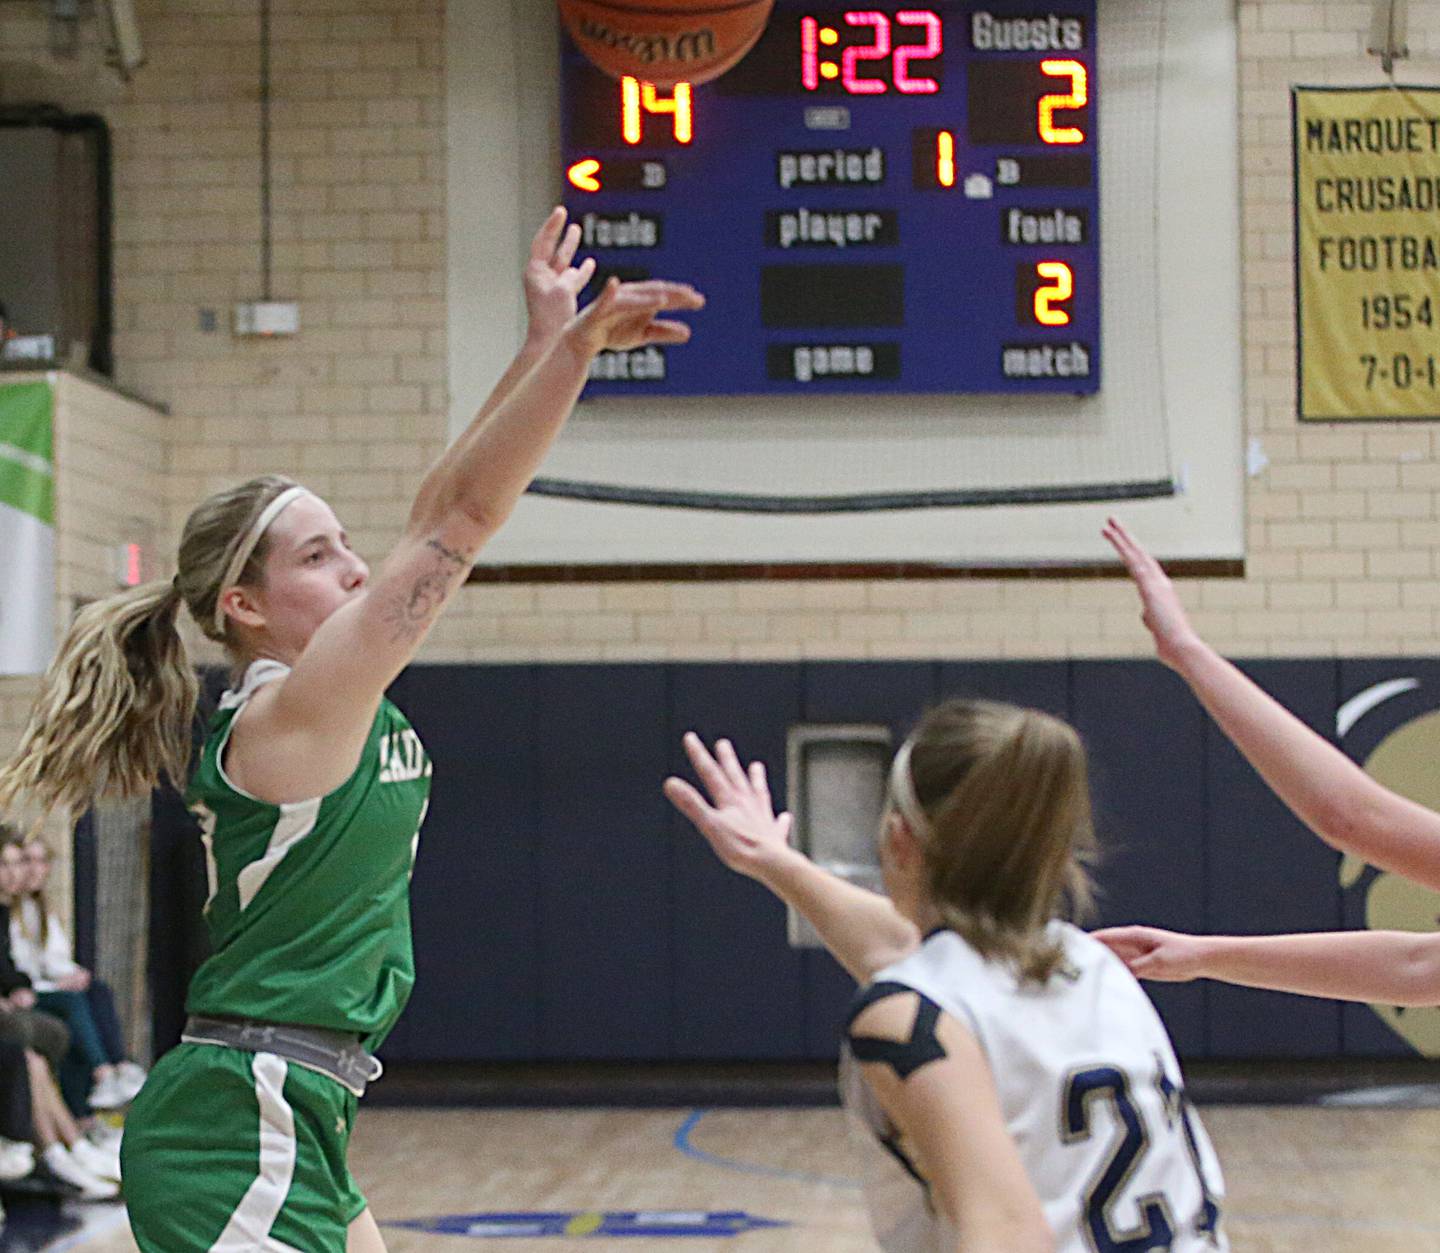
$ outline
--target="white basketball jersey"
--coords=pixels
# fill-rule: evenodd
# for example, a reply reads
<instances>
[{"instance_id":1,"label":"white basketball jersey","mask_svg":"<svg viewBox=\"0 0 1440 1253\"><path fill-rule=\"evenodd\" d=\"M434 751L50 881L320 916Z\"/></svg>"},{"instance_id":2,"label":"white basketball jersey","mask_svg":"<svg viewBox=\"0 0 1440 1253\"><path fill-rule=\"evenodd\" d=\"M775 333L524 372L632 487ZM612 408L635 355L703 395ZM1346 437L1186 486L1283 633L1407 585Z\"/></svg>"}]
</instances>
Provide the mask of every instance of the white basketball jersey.
<instances>
[{"instance_id":1,"label":"white basketball jersey","mask_svg":"<svg viewBox=\"0 0 1440 1253\"><path fill-rule=\"evenodd\" d=\"M1183 1098L1180 1071L1164 1026L1136 980L1108 949L1075 927L1055 922L1050 932L1064 947L1066 966L1043 986L1019 983L1007 965L984 960L953 931L937 931L912 955L879 973L874 980L914 988L973 1033L988 1060L1009 1132L1055 1236L1057 1253L1214 1253L1229 1249L1218 1222L1223 1186L1218 1161L1199 1119ZM841 1089L866 1161L866 1193L876 1237L887 1253L950 1253L956 1244L930 1206L922 1170L870 1091L847 1044L842 1054Z\"/></svg>"}]
</instances>

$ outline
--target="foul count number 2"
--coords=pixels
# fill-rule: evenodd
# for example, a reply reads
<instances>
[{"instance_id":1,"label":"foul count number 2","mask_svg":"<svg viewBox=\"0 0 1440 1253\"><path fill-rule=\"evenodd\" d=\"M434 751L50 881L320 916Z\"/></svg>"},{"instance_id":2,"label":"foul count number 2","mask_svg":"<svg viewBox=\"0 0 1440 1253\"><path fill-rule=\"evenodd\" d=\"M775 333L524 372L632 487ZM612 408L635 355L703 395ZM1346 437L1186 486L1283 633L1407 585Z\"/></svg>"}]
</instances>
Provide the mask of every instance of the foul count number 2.
<instances>
[{"instance_id":1,"label":"foul count number 2","mask_svg":"<svg viewBox=\"0 0 1440 1253\"><path fill-rule=\"evenodd\" d=\"M1033 305L1035 320L1042 326L1063 326L1071 324L1070 311L1056 306L1069 301L1074 295L1075 290L1073 270L1067 263L1056 261L1044 261L1036 264L1035 269L1038 278L1046 281L1035 293Z\"/></svg>"}]
</instances>

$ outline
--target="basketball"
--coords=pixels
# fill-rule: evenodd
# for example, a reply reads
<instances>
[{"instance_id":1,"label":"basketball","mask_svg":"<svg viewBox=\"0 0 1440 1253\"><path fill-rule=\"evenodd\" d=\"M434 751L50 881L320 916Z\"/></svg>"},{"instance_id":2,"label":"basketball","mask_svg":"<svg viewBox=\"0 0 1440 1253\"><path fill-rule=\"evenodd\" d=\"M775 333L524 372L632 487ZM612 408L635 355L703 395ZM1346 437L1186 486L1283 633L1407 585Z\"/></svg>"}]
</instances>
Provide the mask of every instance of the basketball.
<instances>
[{"instance_id":1,"label":"basketball","mask_svg":"<svg viewBox=\"0 0 1440 1253\"><path fill-rule=\"evenodd\" d=\"M770 16L774 0L559 0L561 16L571 37L589 60L612 77L630 76L668 88L681 81L696 84L711 81L738 63L758 40Z\"/></svg>"}]
</instances>

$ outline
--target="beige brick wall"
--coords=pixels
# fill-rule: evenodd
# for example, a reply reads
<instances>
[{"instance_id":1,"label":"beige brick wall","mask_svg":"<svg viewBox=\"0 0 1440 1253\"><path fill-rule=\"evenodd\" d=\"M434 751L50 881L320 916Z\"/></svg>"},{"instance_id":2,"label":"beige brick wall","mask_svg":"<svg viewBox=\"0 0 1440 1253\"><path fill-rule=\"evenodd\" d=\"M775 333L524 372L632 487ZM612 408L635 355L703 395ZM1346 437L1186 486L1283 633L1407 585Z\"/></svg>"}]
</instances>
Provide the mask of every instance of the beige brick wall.
<instances>
[{"instance_id":1,"label":"beige brick wall","mask_svg":"<svg viewBox=\"0 0 1440 1253\"><path fill-rule=\"evenodd\" d=\"M146 0L140 11L152 61L127 88L111 85L84 60L73 66L38 53L31 60L109 116L116 132L118 352L122 382L173 407L165 489L171 539L186 508L211 488L268 468L295 472L331 499L368 557L379 558L393 539L424 466L441 448L445 424L443 6L440 0L275 0L275 297L301 301L303 334L288 343L237 342L225 328L231 303L260 293L255 0ZM1187 582L1183 591L1201 626L1220 647L1239 655L1395 654L1433 651L1439 594L1433 555L1440 538L1436 433L1427 425L1299 428L1294 411L1289 87L1296 82L1375 83L1379 68L1362 51L1371 5L1321 0L1240 0L1246 428L1263 442L1271 466L1248 484L1247 578ZM944 656L993 657L1125 656L1147 651L1128 587L1080 579L1033 581L727 583L470 587L426 647L427 660L715 659ZM1412 0L1408 81L1440 77L1440 0ZM39 4L0 4L0 47L43 42ZM199 330L201 309L219 311L220 332ZM14 99L16 75L0 66L0 91ZM0 694L0 721L13 716Z\"/></svg>"}]
</instances>

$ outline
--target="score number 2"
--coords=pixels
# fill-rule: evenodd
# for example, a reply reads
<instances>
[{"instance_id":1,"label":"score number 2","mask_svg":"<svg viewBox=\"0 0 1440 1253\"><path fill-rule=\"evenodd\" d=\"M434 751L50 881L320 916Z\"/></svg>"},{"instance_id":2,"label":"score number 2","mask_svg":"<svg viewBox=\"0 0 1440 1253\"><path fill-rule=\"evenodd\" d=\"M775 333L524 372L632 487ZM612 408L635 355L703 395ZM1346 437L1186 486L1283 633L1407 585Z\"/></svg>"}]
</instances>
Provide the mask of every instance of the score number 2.
<instances>
[{"instance_id":1,"label":"score number 2","mask_svg":"<svg viewBox=\"0 0 1440 1253\"><path fill-rule=\"evenodd\" d=\"M1087 138L1085 130L1079 125L1056 125L1055 115L1059 112L1085 109L1090 104L1088 71L1082 63L1069 59L1045 59L1039 66L1047 78L1069 79L1070 91L1045 94L1038 101L1036 113L1036 129L1039 139L1047 145L1065 146L1083 144ZM934 182L923 185L949 188L957 186L956 138L953 130L939 130L935 133ZM1001 184L1017 185L1021 180L1020 164L1013 158L1000 157L998 166Z\"/></svg>"},{"instance_id":2,"label":"score number 2","mask_svg":"<svg viewBox=\"0 0 1440 1253\"><path fill-rule=\"evenodd\" d=\"M1076 126L1056 126L1055 112L1082 109L1089 104L1088 71L1082 63L1069 59L1047 59L1041 62L1041 70L1048 77L1070 79L1070 90L1066 93L1047 94L1039 100L1037 124L1039 136L1045 143L1053 145L1074 145L1083 143L1086 137L1084 131Z\"/></svg>"},{"instance_id":3,"label":"score number 2","mask_svg":"<svg viewBox=\"0 0 1440 1253\"><path fill-rule=\"evenodd\" d=\"M1021 324L1054 328L1069 326L1072 322L1071 304L1076 294L1074 270L1065 261L1044 260L1037 262L1023 262L1016 269L1017 316Z\"/></svg>"}]
</instances>

